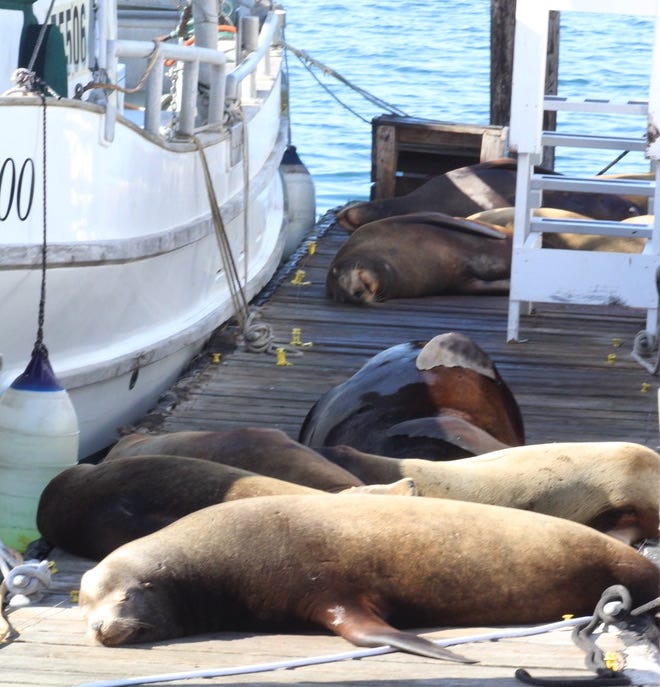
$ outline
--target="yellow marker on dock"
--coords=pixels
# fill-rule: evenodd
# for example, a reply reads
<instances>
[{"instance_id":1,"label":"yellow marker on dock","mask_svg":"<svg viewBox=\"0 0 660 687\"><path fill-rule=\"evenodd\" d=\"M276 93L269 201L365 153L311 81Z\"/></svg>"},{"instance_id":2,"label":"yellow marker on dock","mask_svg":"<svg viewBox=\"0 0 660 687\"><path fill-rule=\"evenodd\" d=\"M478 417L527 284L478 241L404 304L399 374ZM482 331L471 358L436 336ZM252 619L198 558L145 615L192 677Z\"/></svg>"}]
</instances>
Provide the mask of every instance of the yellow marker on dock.
<instances>
[{"instance_id":1,"label":"yellow marker on dock","mask_svg":"<svg viewBox=\"0 0 660 687\"><path fill-rule=\"evenodd\" d=\"M288 362L286 358L286 354L284 348L276 348L276 366L289 366L293 363Z\"/></svg>"},{"instance_id":2,"label":"yellow marker on dock","mask_svg":"<svg viewBox=\"0 0 660 687\"><path fill-rule=\"evenodd\" d=\"M301 328L295 327L292 330L292 338L289 345L296 346L305 347L309 347L313 346L313 342L302 342L300 336L301 338Z\"/></svg>"},{"instance_id":3,"label":"yellow marker on dock","mask_svg":"<svg viewBox=\"0 0 660 687\"><path fill-rule=\"evenodd\" d=\"M300 286L305 285L309 285L312 283L309 281L303 281L305 276L305 270L297 270L295 277L289 282L293 285Z\"/></svg>"}]
</instances>

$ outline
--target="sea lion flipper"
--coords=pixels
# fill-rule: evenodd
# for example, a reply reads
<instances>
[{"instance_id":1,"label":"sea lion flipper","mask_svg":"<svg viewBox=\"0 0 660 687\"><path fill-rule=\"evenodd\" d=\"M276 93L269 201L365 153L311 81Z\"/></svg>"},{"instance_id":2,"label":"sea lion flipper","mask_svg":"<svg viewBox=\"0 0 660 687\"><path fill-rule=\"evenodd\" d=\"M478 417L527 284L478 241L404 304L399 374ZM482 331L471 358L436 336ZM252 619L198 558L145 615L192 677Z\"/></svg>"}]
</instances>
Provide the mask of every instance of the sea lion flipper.
<instances>
[{"instance_id":1,"label":"sea lion flipper","mask_svg":"<svg viewBox=\"0 0 660 687\"><path fill-rule=\"evenodd\" d=\"M476 663L474 659L469 659L439 646L424 638L414 634L398 630L388 624L371 610L353 602L344 604L334 604L331 608L327 608L320 619L322 625L357 646L370 647L389 646L402 651L427 657L463 663Z\"/></svg>"},{"instance_id":2,"label":"sea lion flipper","mask_svg":"<svg viewBox=\"0 0 660 687\"><path fill-rule=\"evenodd\" d=\"M429 224L435 226L448 230L488 237L498 239L506 239L510 232L499 226L479 220L472 220L462 217L457 217L439 212L415 212L404 215L391 217L389 221L393 222L400 221L405 218L406 221L412 223L416 222Z\"/></svg>"},{"instance_id":3,"label":"sea lion flipper","mask_svg":"<svg viewBox=\"0 0 660 687\"><path fill-rule=\"evenodd\" d=\"M510 447L499 441L489 433L465 420L452 414L446 413L440 413L436 416L432 417L419 418L398 423L390 427L386 432L388 436L397 436L420 437L424 436L446 441L465 450L477 455Z\"/></svg>"},{"instance_id":4,"label":"sea lion flipper","mask_svg":"<svg viewBox=\"0 0 660 687\"><path fill-rule=\"evenodd\" d=\"M418 491L415 482L412 478L405 477L392 483L384 484L368 484L360 486L349 487L349 488L339 493L355 493L388 494L410 496L418 496Z\"/></svg>"}]
</instances>

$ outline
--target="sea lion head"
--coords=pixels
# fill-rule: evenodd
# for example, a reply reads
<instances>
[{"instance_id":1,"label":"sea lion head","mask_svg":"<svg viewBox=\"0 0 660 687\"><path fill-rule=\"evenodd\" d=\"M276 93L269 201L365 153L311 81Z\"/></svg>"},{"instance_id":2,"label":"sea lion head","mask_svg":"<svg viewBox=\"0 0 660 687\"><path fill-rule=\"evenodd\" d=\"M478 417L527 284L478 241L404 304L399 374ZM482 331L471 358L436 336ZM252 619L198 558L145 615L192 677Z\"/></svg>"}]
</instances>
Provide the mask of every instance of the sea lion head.
<instances>
[{"instance_id":1,"label":"sea lion head","mask_svg":"<svg viewBox=\"0 0 660 687\"><path fill-rule=\"evenodd\" d=\"M326 294L335 301L359 304L373 304L383 300L384 282L388 273L392 272L392 268L386 260L377 265L369 265L368 261L359 262L355 261L349 262L337 261L330 267L326 280Z\"/></svg>"},{"instance_id":2,"label":"sea lion head","mask_svg":"<svg viewBox=\"0 0 660 687\"><path fill-rule=\"evenodd\" d=\"M79 602L83 615L87 619L88 634L95 640L106 646L156 641L167 637L184 635L184 629L175 613L175 606L165 595L164 590L159 588L157 580L148 579L144 574L134 574L130 559L121 558L110 561L106 559L84 574L81 580Z\"/></svg>"}]
</instances>

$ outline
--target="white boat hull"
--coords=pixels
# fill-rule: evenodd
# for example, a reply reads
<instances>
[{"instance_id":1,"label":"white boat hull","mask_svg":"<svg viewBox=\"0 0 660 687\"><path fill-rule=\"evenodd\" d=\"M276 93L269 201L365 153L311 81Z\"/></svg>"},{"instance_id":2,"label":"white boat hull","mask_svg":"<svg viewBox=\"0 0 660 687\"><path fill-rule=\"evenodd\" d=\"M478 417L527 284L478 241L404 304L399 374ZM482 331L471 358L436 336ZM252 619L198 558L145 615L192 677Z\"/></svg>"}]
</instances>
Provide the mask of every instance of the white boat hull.
<instances>
[{"instance_id":1,"label":"white boat hull","mask_svg":"<svg viewBox=\"0 0 660 687\"><path fill-rule=\"evenodd\" d=\"M80 423L80 458L92 454L115 441L119 430L152 409L162 391L170 387L218 326L235 314L227 273L218 245L199 149L189 140L162 140L119 114L109 141L105 107L78 101L48 99L46 110L46 203L47 260L44 338L55 374L71 396ZM245 296L248 301L265 285L279 264L286 236L282 182L278 169L286 143L286 122L281 113L280 77L270 60L271 78L260 78L258 96L243 102L243 121L249 134L244 138L228 127L198 132L212 177L215 193ZM21 133L4 141L0 154L0 314L0 392L25 369L35 340L41 284L41 244L44 225L42 183L43 106L39 97L0 97L0 125L4 131Z\"/></svg>"}]
</instances>

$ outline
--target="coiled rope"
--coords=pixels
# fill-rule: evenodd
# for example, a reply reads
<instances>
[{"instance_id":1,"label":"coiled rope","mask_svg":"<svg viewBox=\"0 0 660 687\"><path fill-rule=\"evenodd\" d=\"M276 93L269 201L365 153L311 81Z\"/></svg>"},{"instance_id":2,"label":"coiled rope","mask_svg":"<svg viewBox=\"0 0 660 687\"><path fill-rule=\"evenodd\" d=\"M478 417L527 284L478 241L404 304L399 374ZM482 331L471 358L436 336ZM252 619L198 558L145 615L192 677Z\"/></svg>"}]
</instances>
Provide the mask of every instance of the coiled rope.
<instances>
[{"instance_id":1,"label":"coiled rope","mask_svg":"<svg viewBox=\"0 0 660 687\"><path fill-rule=\"evenodd\" d=\"M40 561L34 560L24 561L20 553L9 548L0 541L0 570L3 580L0 586L0 642L5 641L11 633L11 627L5 615L5 596L9 599L9 606L21 606L40 599L51 586L50 562L46 560Z\"/></svg>"},{"instance_id":2,"label":"coiled rope","mask_svg":"<svg viewBox=\"0 0 660 687\"><path fill-rule=\"evenodd\" d=\"M635 337L631 357L653 375L656 375L660 369L660 351L658 348L658 336L642 329ZM655 279L658 296L660 299L660 266L656 271ZM655 361L650 363L649 359L655 354Z\"/></svg>"}]
</instances>

